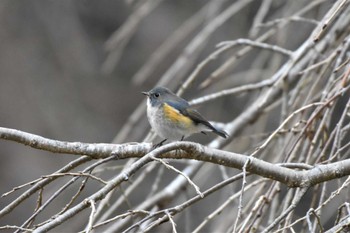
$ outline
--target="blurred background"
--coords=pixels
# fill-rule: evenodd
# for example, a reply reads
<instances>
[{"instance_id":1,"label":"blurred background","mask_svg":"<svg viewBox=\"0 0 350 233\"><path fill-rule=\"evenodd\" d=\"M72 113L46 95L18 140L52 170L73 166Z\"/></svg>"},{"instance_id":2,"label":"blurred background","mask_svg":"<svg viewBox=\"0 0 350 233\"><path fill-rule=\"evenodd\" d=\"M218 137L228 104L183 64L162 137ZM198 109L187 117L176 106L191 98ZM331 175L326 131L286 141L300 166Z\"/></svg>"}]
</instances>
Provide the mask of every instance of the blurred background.
<instances>
[{"instance_id":1,"label":"blurred background","mask_svg":"<svg viewBox=\"0 0 350 233\"><path fill-rule=\"evenodd\" d=\"M293 51L304 42L335 1L317 1L316 7L303 13L303 19L277 28L278 19L290 17L303 9L311 1L246 1L236 13L216 25L209 27L215 18L238 1L220 0L209 1L197 0L179 0L175 1L155 0L144 1L128 0L123 1L99 0L32 0L28 1L10 0L0 0L0 127L13 128L57 140L99 143L141 141L145 138L150 128L146 118L144 97L140 91L148 91L156 85L162 85L176 91L197 66L214 51L219 42L244 38L256 39L271 28L277 29L265 41ZM284 63L288 57L271 51L256 49L242 57L237 54L238 48L218 57L205 66L191 86L183 95L188 100L221 90L259 81L270 78ZM16 143L0 140L0 193L6 192L17 186L54 172L77 156L54 154L29 148ZM258 87L255 93L228 96L196 107L209 119L222 122L230 122L259 97L260 91ZM252 152L266 133L275 129L283 118L279 102L268 110L268 116L262 114L259 124L244 128L238 136L258 136L256 140L238 138L225 149L240 153ZM191 210L195 224L199 224L208 213L203 213L201 206L209 209L209 213L223 201L232 190L226 190L209 197ZM33 197L19 206L16 211L0 220L1 225L22 223L33 211L36 199ZM221 171L216 166L212 166L198 174L198 184L204 189L221 180ZM208 87L202 89L198 87L219 67L233 56L239 58ZM170 171L162 177L161 188L170 182L176 175ZM203 143L213 140L213 136L198 135L190 139ZM142 183L143 187L150 186L159 172L154 172ZM126 128L131 116L136 111L139 117L131 129ZM129 198L136 203L144 200L144 193L138 192ZM1 209L14 198L10 196L2 199L0 205ZM256 25L259 13L263 22L273 22L269 25ZM85 223L83 219L72 224L80 230ZM188 193L178 198L176 203L189 197ZM60 208L67 200L55 204L53 208ZM266 5L267 13L262 12L262 2ZM239 172L233 169L228 172L230 176ZM234 190L240 190L240 180ZM185 221L188 215L183 215L180 221ZM180 162L177 166L182 169L185 165ZM130 207L123 205L123 212ZM276 158L266 157L271 162ZM179 230L185 230L180 223ZM233 214L230 209L226 214ZM306 214L303 208L300 213ZM105 177L113 177L112 173Z\"/></svg>"},{"instance_id":2,"label":"blurred background","mask_svg":"<svg viewBox=\"0 0 350 233\"><path fill-rule=\"evenodd\" d=\"M93 142L110 142L121 127L128 116L143 97L139 92L142 88L133 86L130 82L131 73L140 63L139 56L133 52L126 52L123 58L128 62L123 62L112 72L107 74L101 71L101 67L106 58L105 42L125 19L131 10L129 5L122 1L36 1L18 1L6 0L0 2L0 81L0 127L14 128L57 140ZM2 193L17 185L27 182L43 174L49 174L73 158L71 156L55 155L0 140L0 154L2 162L0 164L0 189ZM131 93L135 93L132 97L125 99Z\"/></svg>"},{"instance_id":3,"label":"blurred background","mask_svg":"<svg viewBox=\"0 0 350 233\"><path fill-rule=\"evenodd\" d=\"M153 12L140 21L129 38L123 38L119 50L119 59L108 66L110 52L107 47L106 42L113 38L113 35L143 1L77 0L78 1L64 0L60 1L48 0L18 1L4 0L0 2L0 113L0 126L21 130L57 140L91 142L111 142L128 118L144 97L140 92L151 89L178 55L189 38L185 38L164 59L160 65L141 82L133 81L137 72L157 48L186 20L192 16L204 6L207 1L155 1ZM35 150L9 142L0 140L0 154L2 161L0 165L0 188L1 194L12 187L30 180L43 174L49 173L65 164L73 156L55 155ZM220 40L231 39L238 27L244 29L248 16L218 31L208 44L208 49L202 51L204 57ZM128 135L129 140L142 140L150 126L143 122L142 135L138 131L135 136ZM170 83L168 87L175 90L178 84ZM186 98L199 95L185 93ZM254 7L246 11L254 11Z\"/></svg>"},{"instance_id":4,"label":"blurred background","mask_svg":"<svg viewBox=\"0 0 350 233\"><path fill-rule=\"evenodd\" d=\"M161 75L180 53L179 49L189 40L185 37L163 60L161 64L141 82L135 82L135 76L137 72L152 54L181 24L204 6L206 1L189 1L185 0L173 1L154 1L153 8L135 27L129 38L122 38L122 45L116 45L120 57L115 61L109 58L110 50L106 44L134 11L144 4L143 1L76 0L39 0L23 1L1 0L0 8L0 126L17 129L49 138L65 141L98 142L110 143L121 129L132 112L144 98L141 92L152 88ZM49 174L60 168L75 157L70 155L59 155L33 149L11 142L0 140L0 156L2 161L0 165L0 193L4 193L19 185L35 179L45 174ZM14 215L5 216L0 222L8 224L18 223L17 219L24 219L32 210L35 197L18 208ZM144 116L141 131L128 133L126 141L135 140L140 142L150 129ZM209 45L209 51L222 39L218 33ZM228 36L234 32L230 30L220 30L220 34ZM7 197L2 199L1 208L14 197ZM168 88L175 89L176 85L169 83ZM244 26L244 20L234 27ZM204 22L202 18L196 27Z\"/></svg>"}]
</instances>

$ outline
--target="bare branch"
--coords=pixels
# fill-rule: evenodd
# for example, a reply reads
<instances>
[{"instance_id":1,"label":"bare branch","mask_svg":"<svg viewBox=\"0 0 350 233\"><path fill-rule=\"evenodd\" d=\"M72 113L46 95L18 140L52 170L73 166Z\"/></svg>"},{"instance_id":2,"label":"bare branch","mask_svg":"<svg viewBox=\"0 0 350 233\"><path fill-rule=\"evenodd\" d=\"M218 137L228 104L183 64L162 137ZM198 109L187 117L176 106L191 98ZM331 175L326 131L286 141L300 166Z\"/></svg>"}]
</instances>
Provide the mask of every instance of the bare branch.
<instances>
[{"instance_id":1,"label":"bare branch","mask_svg":"<svg viewBox=\"0 0 350 233\"><path fill-rule=\"evenodd\" d=\"M0 128L0 132L6 132L10 131L14 142L20 135L22 139L21 143L25 144L29 141L39 138L38 143L31 144L31 146L47 150L53 152L77 154L84 154L92 156L92 158L102 157L113 154L117 155L116 159L121 159L142 157L142 164L139 159L132 166L142 166L150 161L155 152L159 158L182 159L192 159L214 163L229 167L241 169L244 165L248 158L250 162L246 169L248 172L271 178L272 177L276 180L292 187L303 187L319 183L336 178L342 177L350 174L350 159L324 165L319 165L307 171L296 171L286 168L244 155L207 147L193 142L174 142L167 145L163 146L161 152L157 150L152 151L146 156L143 155L147 154L151 147L150 143L112 145L114 144L92 144L73 142L62 142L45 138L31 134L4 128ZM165 153L176 149L180 149L185 152L169 153ZM100 153L102 146L104 152L108 151L110 154ZM123 178L127 180L129 176L127 171ZM65 145L62 149L59 145ZM5 138L9 140L10 136ZM145 157L149 158L143 161ZM76 150L70 149L74 147ZM71 148L66 150L63 148ZM334 173L334 169L338 172Z\"/></svg>"}]
</instances>

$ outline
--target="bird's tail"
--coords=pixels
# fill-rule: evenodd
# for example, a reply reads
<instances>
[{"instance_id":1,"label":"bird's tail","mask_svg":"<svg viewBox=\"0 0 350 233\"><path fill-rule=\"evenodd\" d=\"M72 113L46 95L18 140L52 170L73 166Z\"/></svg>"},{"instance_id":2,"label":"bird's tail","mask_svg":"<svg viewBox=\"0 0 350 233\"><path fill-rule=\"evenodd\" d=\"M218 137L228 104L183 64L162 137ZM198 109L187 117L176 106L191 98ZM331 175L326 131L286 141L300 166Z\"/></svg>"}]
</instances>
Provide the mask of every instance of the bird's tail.
<instances>
[{"instance_id":1,"label":"bird's tail","mask_svg":"<svg viewBox=\"0 0 350 233\"><path fill-rule=\"evenodd\" d=\"M214 124L213 126L214 122L211 122L206 121L202 122L203 126L204 124L206 128L204 131L210 131L224 138L227 138L229 135L216 124L215 123L215 127ZM203 134L203 131L202 132Z\"/></svg>"},{"instance_id":2,"label":"bird's tail","mask_svg":"<svg viewBox=\"0 0 350 233\"><path fill-rule=\"evenodd\" d=\"M227 138L229 135L223 130L217 128L213 128L213 131L212 132L224 138Z\"/></svg>"},{"instance_id":3,"label":"bird's tail","mask_svg":"<svg viewBox=\"0 0 350 233\"><path fill-rule=\"evenodd\" d=\"M220 129L215 128L215 130L213 130L213 134L214 133L220 136L220 137L227 138L229 135L224 131Z\"/></svg>"}]
</instances>

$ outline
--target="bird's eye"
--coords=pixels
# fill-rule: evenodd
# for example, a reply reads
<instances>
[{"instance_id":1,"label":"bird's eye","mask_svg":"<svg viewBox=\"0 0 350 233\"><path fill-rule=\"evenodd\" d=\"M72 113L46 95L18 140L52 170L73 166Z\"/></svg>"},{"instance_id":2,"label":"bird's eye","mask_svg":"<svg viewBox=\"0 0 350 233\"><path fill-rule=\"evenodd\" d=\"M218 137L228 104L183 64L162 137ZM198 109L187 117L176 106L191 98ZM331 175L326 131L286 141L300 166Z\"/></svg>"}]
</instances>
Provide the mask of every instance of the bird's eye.
<instances>
[{"instance_id":1,"label":"bird's eye","mask_svg":"<svg viewBox=\"0 0 350 233\"><path fill-rule=\"evenodd\" d=\"M154 95L157 99L160 95L159 93L155 93Z\"/></svg>"}]
</instances>

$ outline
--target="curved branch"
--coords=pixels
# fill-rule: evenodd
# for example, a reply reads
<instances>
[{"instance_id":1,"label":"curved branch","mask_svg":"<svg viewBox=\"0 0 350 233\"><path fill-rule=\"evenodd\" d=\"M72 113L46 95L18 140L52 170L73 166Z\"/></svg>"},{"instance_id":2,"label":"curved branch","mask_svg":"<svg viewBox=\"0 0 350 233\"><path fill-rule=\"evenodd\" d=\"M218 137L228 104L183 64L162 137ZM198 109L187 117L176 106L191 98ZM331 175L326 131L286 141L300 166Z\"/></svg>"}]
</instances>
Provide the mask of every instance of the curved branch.
<instances>
[{"instance_id":1,"label":"curved branch","mask_svg":"<svg viewBox=\"0 0 350 233\"><path fill-rule=\"evenodd\" d=\"M111 155L115 155L117 159L123 159L135 157L142 157L132 164L100 190L48 223L38 228L35 232L45 232L64 222L74 215L89 207L90 200L96 202L102 199L112 190L134 174L145 165L152 161L154 157L160 158L179 159L193 159L217 164L229 167L240 169L246 164L246 171L250 173L255 174L275 180L285 184L290 187L308 187L326 181L345 176L350 175L350 159L345 160L325 165L318 165L306 171L298 171L249 156L207 147L197 143L189 142L173 142L151 151L151 143L132 143L116 145L112 144L92 144L76 142L65 142L49 139L36 135L12 129L0 128L0 138L15 141L35 148L58 153L81 154L87 155L93 158L103 158ZM175 152L170 152L174 150L178 150Z\"/></svg>"},{"instance_id":2,"label":"curved branch","mask_svg":"<svg viewBox=\"0 0 350 233\"><path fill-rule=\"evenodd\" d=\"M247 160L250 160L246 168L248 172L278 181L285 184L290 187L304 187L324 182L330 180L350 175L350 159L345 160L323 165L318 165L307 171L298 171L267 162L250 156L207 147L197 143L189 142L174 142L161 147L165 150L156 156L160 158L177 159L191 159L208 162L238 169L242 169ZM49 139L36 135L17 130L0 127L0 138L15 141L34 148L59 153L76 154L86 155L93 158L105 158L115 154L116 159L138 158L142 157L149 152L148 157L152 156L153 152L158 150L151 151L152 145L149 143L136 143L116 144L96 143L66 142ZM181 153L169 153L175 149L182 149Z\"/></svg>"},{"instance_id":3,"label":"curved branch","mask_svg":"<svg viewBox=\"0 0 350 233\"><path fill-rule=\"evenodd\" d=\"M20 204L25 200L27 199L36 192L45 186L53 181L59 177L54 177L52 176L50 177L45 178L34 185L13 201L2 209L0 211L0 218L5 215L9 213ZM84 163L91 160L91 158L86 156L83 156L67 164L67 165L56 171L56 173L63 173L67 172Z\"/></svg>"},{"instance_id":4,"label":"curved branch","mask_svg":"<svg viewBox=\"0 0 350 233\"><path fill-rule=\"evenodd\" d=\"M132 153L136 157L140 157L136 155L148 153L147 152L151 149L152 145L148 143L136 143L116 144L94 143L70 142L56 140L45 138L44 137L29 133L14 129L0 127L0 138L3 139L13 141L29 146L33 148L47 151L55 153L71 154L76 155L86 155L92 158L97 159L106 158L114 154L117 155L120 153L123 154L127 153L131 155Z\"/></svg>"}]
</instances>

